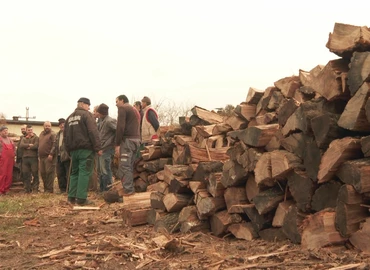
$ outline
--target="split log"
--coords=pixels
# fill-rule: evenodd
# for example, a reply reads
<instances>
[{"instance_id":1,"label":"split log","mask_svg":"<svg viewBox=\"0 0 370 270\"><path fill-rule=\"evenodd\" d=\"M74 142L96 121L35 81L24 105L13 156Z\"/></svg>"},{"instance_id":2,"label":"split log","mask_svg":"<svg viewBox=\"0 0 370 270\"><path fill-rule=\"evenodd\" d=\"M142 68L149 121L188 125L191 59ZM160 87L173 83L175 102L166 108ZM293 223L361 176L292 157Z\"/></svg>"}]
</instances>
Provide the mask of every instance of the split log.
<instances>
[{"instance_id":1,"label":"split log","mask_svg":"<svg viewBox=\"0 0 370 270\"><path fill-rule=\"evenodd\" d=\"M337 59L329 61L315 79L313 86L314 90L329 101L340 98L348 100L350 94L348 88L343 92L342 78L342 74L347 74L349 69L348 67L349 61L345 59Z\"/></svg>"},{"instance_id":2,"label":"split log","mask_svg":"<svg viewBox=\"0 0 370 270\"><path fill-rule=\"evenodd\" d=\"M252 204L248 203L244 204L234 204L230 207L227 209L229 214L235 214L233 213L241 214L245 214L248 208L254 208L256 207Z\"/></svg>"},{"instance_id":3,"label":"split log","mask_svg":"<svg viewBox=\"0 0 370 270\"><path fill-rule=\"evenodd\" d=\"M202 181L207 183L208 181L208 179L211 173L220 172L222 172L223 167L224 163L220 161L202 161L204 162L199 162L197 167L193 175L192 179L196 181Z\"/></svg>"},{"instance_id":4,"label":"split log","mask_svg":"<svg viewBox=\"0 0 370 270\"><path fill-rule=\"evenodd\" d=\"M142 192L138 193L133 194L135 195L123 197L123 208L126 209L139 209L150 208L151 204L150 200L151 192Z\"/></svg>"},{"instance_id":5,"label":"split log","mask_svg":"<svg viewBox=\"0 0 370 270\"><path fill-rule=\"evenodd\" d=\"M248 91L248 92L245 103L246 102L248 104L258 104L259 101L262 97L264 93L264 91L263 90L259 90L255 88L250 87Z\"/></svg>"},{"instance_id":6,"label":"split log","mask_svg":"<svg viewBox=\"0 0 370 270\"><path fill-rule=\"evenodd\" d=\"M211 123L207 121L202 119L196 115L191 115L190 120L189 118L189 122L192 127L192 130L194 126L201 125L210 125Z\"/></svg>"},{"instance_id":7,"label":"split log","mask_svg":"<svg viewBox=\"0 0 370 270\"><path fill-rule=\"evenodd\" d=\"M301 132L297 133L294 133L284 138L280 141L282 147L286 150L294 154L298 157L302 159L304 155L306 149L307 139L308 136L304 134Z\"/></svg>"},{"instance_id":8,"label":"split log","mask_svg":"<svg viewBox=\"0 0 370 270\"><path fill-rule=\"evenodd\" d=\"M369 255L370 251L370 218L367 218L358 231L352 234L349 240L354 247L359 250Z\"/></svg>"},{"instance_id":9,"label":"split log","mask_svg":"<svg viewBox=\"0 0 370 270\"><path fill-rule=\"evenodd\" d=\"M282 200L283 202L285 193L278 187L273 187L266 190L262 191L257 195L254 197L253 201L257 210L260 215L265 214L275 209Z\"/></svg>"},{"instance_id":10,"label":"split log","mask_svg":"<svg viewBox=\"0 0 370 270\"><path fill-rule=\"evenodd\" d=\"M226 207L228 210L234 205L246 204L249 203L246 194L245 186L241 186L239 187L230 187L225 190L224 194L224 198L226 205Z\"/></svg>"},{"instance_id":11,"label":"split log","mask_svg":"<svg viewBox=\"0 0 370 270\"><path fill-rule=\"evenodd\" d=\"M342 138L346 136L348 132L344 129L338 126L338 121L341 115L327 112L315 117L311 120L311 124L317 146L321 149L327 149L329 145L333 140Z\"/></svg>"},{"instance_id":12,"label":"split log","mask_svg":"<svg viewBox=\"0 0 370 270\"><path fill-rule=\"evenodd\" d=\"M190 181L189 183L189 187L192 191L195 195L196 194L201 190L205 190L207 187L206 183L205 182L197 181Z\"/></svg>"},{"instance_id":13,"label":"split log","mask_svg":"<svg viewBox=\"0 0 370 270\"><path fill-rule=\"evenodd\" d=\"M317 182L317 178L320 165L322 159L323 151L318 148L317 144L313 138L308 138L306 141L306 147L304 152L303 161L304 166L308 176L315 182Z\"/></svg>"},{"instance_id":14,"label":"split log","mask_svg":"<svg viewBox=\"0 0 370 270\"><path fill-rule=\"evenodd\" d=\"M221 182L222 174L221 172L214 172L216 173L211 173L209 176L209 180L207 184L207 190L213 197L217 197L224 196L225 190L225 188Z\"/></svg>"},{"instance_id":15,"label":"split log","mask_svg":"<svg viewBox=\"0 0 370 270\"><path fill-rule=\"evenodd\" d=\"M363 203L362 196L354 189L352 185L342 185L339 191L338 196L336 210L335 222L335 226L338 232L344 237L349 237L353 233L357 231L360 227L361 222L365 221L368 216L368 209L360 205Z\"/></svg>"},{"instance_id":16,"label":"split log","mask_svg":"<svg viewBox=\"0 0 370 270\"><path fill-rule=\"evenodd\" d=\"M198 147L188 144L191 158L192 163L193 162L210 161L214 160L223 161L227 160L229 158L227 154L226 153L229 147L215 148L207 149L202 149Z\"/></svg>"},{"instance_id":17,"label":"split log","mask_svg":"<svg viewBox=\"0 0 370 270\"><path fill-rule=\"evenodd\" d=\"M325 183L319 186L315 192L312 198L311 206L312 210L318 212L326 208L335 208L337 204L337 199L339 191L341 184L338 182L333 180Z\"/></svg>"},{"instance_id":18,"label":"split log","mask_svg":"<svg viewBox=\"0 0 370 270\"><path fill-rule=\"evenodd\" d=\"M162 154L161 147L159 146L146 146L144 150L142 151L142 155L141 155L144 161L147 161L160 158L163 157Z\"/></svg>"},{"instance_id":19,"label":"split log","mask_svg":"<svg viewBox=\"0 0 370 270\"><path fill-rule=\"evenodd\" d=\"M258 238L258 234L251 223L249 222L244 222L242 223L237 223L229 225L227 230L233 234L237 239L252 240Z\"/></svg>"},{"instance_id":20,"label":"split log","mask_svg":"<svg viewBox=\"0 0 370 270\"><path fill-rule=\"evenodd\" d=\"M147 216L151 208L132 209L124 208L122 210L123 225L124 224L131 227L132 226L137 226L147 224Z\"/></svg>"},{"instance_id":21,"label":"split log","mask_svg":"<svg viewBox=\"0 0 370 270\"><path fill-rule=\"evenodd\" d=\"M271 97L275 91L277 91L279 90L275 87L267 87L264 92L262 97L257 104L256 109L256 115L260 115L259 114L261 111L266 109L269 104Z\"/></svg>"},{"instance_id":22,"label":"split log","mask_svg":"<svg viewBox=\"0 0 370 270\"><path fill-rule=\"evenodd\" d=\"M164 194L160 192L156 191L155 192L151 192L150 199L151 208L155 209L166 210L166 208L163 202L163 200Z\"/></svg>"},{"instance_id":23,"label":"split log","mask_svg":"<svg viewBox=\"0 0 370 270\"><path fill-rule=\"evenodd\" d=\"M370 71L370 52L354 52L352 57L351 60L350 69L348 73L348 81L349 89L351 93L351 96L355 95L355 94L364 82L368 80L369 79Z\"/></svg>"},{"instance_id":24,"label":"split log","mask_svg":"<svg viewBox=\"0 0 370 270\"><path fill-rule=\"evenodd\" d=\"M153 228L155 232L159 232L164 233L162 232L172 233L176 232L180 230L180 224L178 220L179 216L179 212L173 212L171 213L167 213L164 215L160 216L160 218L156 220L156 222L154 224L154 228Z\"/></svg>"},{"instance_id":25,"label":"split log","mask_svg":"<svg viewBox=\"0 0 370 270\"><path fill-rule=\"evenodd\" d=\"M302 235L302 228L301 228L304 218L305 220L306 215L302 213L300 213L298 209L295 205L291 205L288 210L288 212L285 217L282 228L283 232L292 243L297 244L301 243Z\"/></svg>"},{"instance_id":26,"label":"split log","mask_svg":"<svg viewBox=\"0 0 370 270\"><path fill-rule=\"evenodd\" d=\"M248 121L247 121L243 118L236 115L232 115L225 118L225 124L229 125L234 131L245 129L248 125Z\"/></svg>"},{"instance_id":27,"label":"split log","mask_svg":"<svg viewBox=\"0 0 370 270\"><path fill-rule=\"evenodd\" d=\"M293 76L289 77L286 77L279 80L274 83L275 87L276 87L281 90L281 93L287 98L292 98L301 85L301 83L299 77L300 76Z\"/></svg>"},{"instance_id":28,"label":"split log","mask_svg":"<svg viewBox=\"0 0 370 270\"><path fill-rule=\"evenodd\" d=\"M193 232L209 230L210 228L210 224L208 220L201 220L198 218L196 206L192 205L193 206L188 206L183 208L180 212L179 216L178 221L180 224L180 230L182 233Z\"/></svg>"},{"instance_id":29,"label":"split log","mask_svg":"<svg viewBox=\"0 0 370 270\"><path fill-rule=\"evenodd\" d=\"M181 210L182 208L191 204L192 195L188 194L181 194L167 193L163 198L163 202L168 212L177 212Z\"/></svg>"},{"instance_id":30,"label":"split log","mask_svg":"<svg viewBox=\"0 0 370 270\"><path fill-rule=\"evenodd\" d=\"M311 210L311 204L312 198L316 189L317 189L317 185L310 179L305 171L297 170L293 170L287 177L289 190L292 196L296 203L297 208L301 211L307 212Z\"/></svg>"},{"instance_id":31,"label":"split log","mask_svg":"<svg viewBox=\"0 0 370 270\"><path fill-rule=\"evenodd\" d=\"M241 103L239 106L238 104L234 110L234 111L236 115L243 118L248 121L251 121L256 115L256 105L254 104L249 104Z\"/></svg>"},{"instance_id":32,"label":"split log","mask_svg":"<svg viewBox=\"0 0 370 270\"><path fill-rule=\"evenodd\" d=\"M294 99L285 99L276 111L277 113L278 122L280 126L284 126L289 118L296 110L299 106L299 102L298 102Z\"/></svg>"},{"instance_id":33,"label":"split log","mask_svg":"<svg viewBox=\"0 0 370 270\"><path fill-rule=\"evenodd\" d=\"M342 182L352 185L358 193L363 193L370 192L370 158L365 158L363 159L359 159L347 161L342 164L336 174Z\"/></svg>"},{"instance_id":34,"label":"split log","mask_svg":"<svg viewBox=\"0 0 370 270\"><path fill-rule=\"evenodd\" d=\"M275 179L284 179L289 172L294 169L302 168L303 167L301 159L292 153L289 152L285 150L276 150L272 152L271 153L271 177Z\"/></svg>"},{"instance_id":35,"label":"split log","mask_svg":"<svg viewBox=\"0 0 370 270\"><path fill-rule=\"evenodd\" d=\"M166 213L168 212L162 210L156 209L151 208L147 215L147 223L150 225L154 225L156 221L162 217L163 216L169 213Z\"/></svg>"},{"instance_id":36,"label":"split log","mask_svg":"<svg viewBox=\"0 0 370 270\"><path fill-rule=\"evenodd\" d=\"M354 51L366 51L370 50L370 32L369 28L365 26L361 27L347 24L339 23L335 23L333 33L329 33L329 39L326 46L329 50L339 56L349 59Z\"/></svg>"},{"instance_id":37,"label":"split log","mask_svg":"<svg viewBox=\"0 0 370 270\"><path fill-rule=\"evenodd\" d=\"M283 225L283 223L288 212L289 207L292 205L294 205L294 201L290 200L288 201L286 201L280 202L277 208L272 222L272 226L277 227L282 227Z\"/></svg>"},{"instance_id":38,"label":"split log","mask_svg":"<svg viewBox=\"0 0 370 270\"><path fill-rule=\"evenodd\" d=\"M258 126L262 125L273 124L277 122L277 116L276 112L269 112L262 115L256 117L255 119Z\"/></svg>"},{"instance_id":39,"label":"split log","mask_svg":"<svg viewBox=\"0 0 370 270\"><path fill-rule=\"evenodd\" d=\"M223 118L221 115L214 112L212 112L197 106L196 106L191 109L191 111L192 113L202 119L212 124L222 123L223 122Z\"/></svg>"},{"instance_id":40,"label":"split log","mask_svg":"<svg viewBox=\"0 0 370 270\"><path fill-rule=\"evenodd\" d=\"M245 213L249 219L252 223L256 230L257 231L259 231L266 228L271 227L271 225L274 215L273 217L273 212L270 212L266 214L260 215L255 206L253 204L249 206L251 207L245 207L244 210Z\"/></svg>"},{"instance_id":41,"label":"split log","mask_svg":"<svg viewBox=\"0 0 370 270\"><path fill-rule=\"evenodd\" d=\"M218 212L211 216L210 220L210 224L212 233L216 236L220 236L226 233L229 226L230 225L234 223L240 223L242 220L241 216L237 214L230 214L225 210Z\"/></svg>"},{"instance_id":42,"label":"split log","mask_svg":"<svg viewBox=\"0 0 370 270\"><path fill-rule=\"evenodd\" d=\"M145 161L143 164L143 168L148 171L151 172L155 173L161 170L163 170L165 165L169 165L172 164L172 159L170 158L161 158L157 159L149 161Z\"/></svg>"},{"instance_id":43,"label":"split log","mask_svg":"<svg viewBox=\"0 0 370 270\"><path fill-rule=\"evenodd\" d=\"M250 174L247 180L246 187L246 193L248 201L253 202L254 197L261 191L260 187L258 187L257 183L256 183L254 174Z\"/></svg>"},{"instance_id":44,"label":"split log","mask_svg":"<svg viewBox=\"0 0 370 270\"><path fill-rule=\"evenodd\" d=\"M147 191L157 191L163 194L169 193L168 192L168 184L163 181L159 181L155 183L150 185L147 187Z\"/></svg>"},{"instance_id":45,"label":"split log","mask_svg":"<svg viewBox=\"0 0 370 270\"><path fill-rule=\"evenodd\" d=\"M222 197L213 197L209 195L210 196L202 197L198 198L196 204L197 209L198 217L203 220L205 217L209 217L213 215L218 211L225 209L226 207L225 199Z\"/></svg>"},{"instance_id":46,"label":"split log","mask_svg":"<svg viewBox=\"0 0 370 270\"><path fill-rule=\"evenodd\" d=\"M368 113L368 108L367 102L370 96L370 84L365 82L359 89L356 93L348 102L343 113L341 115L338 121L338 126L353 131L366 132L370 132L370 125L369 121L370 117L370 113Z\"/></svg>"},{"instance_id":47,"label":"split log","mask_svg":"<svg viewBox=\"0 0 370 270\"><path fill-rule=\"evenodd\" d=\"M270 125L266 125L251 127L247 128L240 132L238 136L240 140L244 142L246 144L255 147L261 147L266 146L267 142L268 143L279 128L279 124L268 124Z\"/></svg>"},{"instance_id":48,"label":"split log","mask_svg":"<svg viewBox=\"0 0 370 270\"><path fill-rule=\"evenodd\" d=\"M361 158L362 156L361 148L360 139L357 139L349 137L345 137L345 138L332 141L328 148L324 154L321 159L320 165L317 178L319 183L323 183L331 180L342 163L348 160L353 159Z\"/></svg>"},{"instance_id":49,"label":"split log","mask_svg":"<svg viewBox=\"0 0 370 270\"><path fill-rule=\"evenodd\" d=\"M304 88L305 86L306 88L307 89L312 89L314 83L313 83L315 79L322 70L325 67L322 65L317 65L309 71L304 71L300 69L299 71L299 75L300 81ZM308 93L311 94L311 93L312 92Z\"/></svg>"},{"instance_id":50,"label":"split log","mask_svg":"<svg viewBox=\"0 0 370 270\"><path fill-rule=\"evenodd\" d=\"M361 141L361 150L363 153L365 157L370 157L370 136L364 136L366 137L362 137L360 143Z\"/></svg>"},{"instance_id":51,"label":"split log","mask_svg":"<svg viewBox=\"0 0 370 270\"><path fill-rule=\"evenodd\" d=\"M186 173L188 166L186 165L165 165L164 170L164 180L169 186L171 182L171 180L175 178L184 180L188 179L188 175Z\"/></svg>"},{"instance_id":52,"label":"split log","mask_svg":"<svg viewBox=\"0 0 370 270\"><path fill-rule=\"evenodd\" d=\"M175 177L176 178L172 179L169 185L169 192L174 193L191 193L191 189L189 187L189 181L187 180L182 180Z\"/></svg>"},{"instance_id":53,"label":"split log","mask_svg":"<svg viewBox=\"0 0 370 270\"><path fill-rule=\"evenodd\" d=\"M324 210L309 216L304 220L303 225L302 237L301 244L302 248L310 250L317 249L330 245L339 244L346 242L346 238L343 238L335 228L334 223L336 213L331 210Z\"/></svg>"},{"instance_id":54,"label":"split log","mask_svg":"<svg viewBox=\"0 0 370 270\"><path fill-rule=\"evenodd\" d=\"M257 162L255 168L255 182L256 182L258 186L268 186L270 187L275 185L275 182L272 176L271 153L272 152L265 152L267 153L263 153Z\"/></svg>"},{"instance_id":55,"label":"split log","mask_svg":"<svg viewBox=\"0 0 370 270\"><path fill-rule=\"evenodd\" d=\"M230 161L229 162L225 162L223 169L221 181L222 185L226 188L233 186L237 186L244 185L246 182L248 177L248 173L239 163ZM229 165L231 166L226 166Z\"/></svg>"}]
</instances>

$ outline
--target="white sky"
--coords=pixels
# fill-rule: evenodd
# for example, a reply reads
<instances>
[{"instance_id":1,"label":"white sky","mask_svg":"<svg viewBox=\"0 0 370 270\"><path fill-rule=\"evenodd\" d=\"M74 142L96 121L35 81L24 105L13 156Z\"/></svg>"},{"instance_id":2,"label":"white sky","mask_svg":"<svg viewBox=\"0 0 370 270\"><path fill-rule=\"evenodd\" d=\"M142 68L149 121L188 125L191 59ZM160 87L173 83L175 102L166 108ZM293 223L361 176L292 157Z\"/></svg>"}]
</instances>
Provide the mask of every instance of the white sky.
<instances>
[{"instance_id":1,"label":"white sky","mask_svg":"<svg viewBox=\"0 0 370 270\"><path fill-rule=\"evenodd\" d=\"M298 74L299 69L309 70L316 66L338 58L326 48L329 33L333 31L335 22L344 23L360 26L368 26L370 1L351 1L313 0L309 1L267 0L249 1L156 0L84 1L73 0L53 1L31 1L1 0L0 6L0 111L9 119L16 115L25 116L29 106L29 117L35 116L38 121L56 121L61 117L66 118L75 108L79 97L89 97L93 106L105 102L110 108L110 115L116 116L115 97L125 93L132 103L146 95L152 98L152 103L168 102L191 107L197 105L210 110L230 104L236 106L245 100L249 88L265 89L281 78Z\"/></svg>"}]
</instances>

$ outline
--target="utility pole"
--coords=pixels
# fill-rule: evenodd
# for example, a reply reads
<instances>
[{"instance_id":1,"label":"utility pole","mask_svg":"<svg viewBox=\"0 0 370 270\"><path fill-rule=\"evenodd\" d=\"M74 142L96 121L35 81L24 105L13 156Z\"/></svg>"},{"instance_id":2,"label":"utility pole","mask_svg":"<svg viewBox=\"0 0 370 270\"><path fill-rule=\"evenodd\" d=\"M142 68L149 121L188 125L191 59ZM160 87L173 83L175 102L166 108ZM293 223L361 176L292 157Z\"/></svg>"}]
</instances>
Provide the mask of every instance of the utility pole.
<instances>
[{"instance_id":1,"label":"utility pole","mask_svg":"<svg viewBox=\"0 0 370 270\"><path fill-rule=\"evenodd\" d=\"M24 116L26 117L18 116L18 118L25 118L26 120L27 122L29 118L34 119L36 118L36 116L30 117L29 114L29 107L26 107L26 116Z\"/></svg>"}]
</instances>

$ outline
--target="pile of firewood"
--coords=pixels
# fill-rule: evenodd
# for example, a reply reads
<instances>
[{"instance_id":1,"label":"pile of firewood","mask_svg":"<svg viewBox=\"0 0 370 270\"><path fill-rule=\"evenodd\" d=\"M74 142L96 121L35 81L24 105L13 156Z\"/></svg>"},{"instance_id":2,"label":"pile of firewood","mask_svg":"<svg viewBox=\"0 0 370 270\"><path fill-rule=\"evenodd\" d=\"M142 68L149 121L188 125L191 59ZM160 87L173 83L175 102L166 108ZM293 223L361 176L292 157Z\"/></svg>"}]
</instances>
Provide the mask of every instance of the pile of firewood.
<instances>
[{"instance_id":1,"label":"pile of firewood","mask_svg":"<svg viewBox=\"0 0 370 270\"><path fill-rule=\"evenodd\" d=\"M283 78L264 91L250 88L245 101L236 107L233 115L228 117L194 106L190 119L182 119L180 128L165 130L158 144L145 148L142 159L137 165L138 173L136 183L136 189L145 192L131 197L124 202L123 214L125 223L130 225L153 224L155 229L169 232L191 232L199 230L211 230L214 235L220 236L230 233L239 238L249 240L259 237L271 241L287 239L308 249L347 242L364 251L370 251L370 221L369 217L370 187L370 50L370 28L336 23L326 46L339 57L323 66L317 66L309 71L300 70L299 75Z\"/></svg>"}]
</instances>

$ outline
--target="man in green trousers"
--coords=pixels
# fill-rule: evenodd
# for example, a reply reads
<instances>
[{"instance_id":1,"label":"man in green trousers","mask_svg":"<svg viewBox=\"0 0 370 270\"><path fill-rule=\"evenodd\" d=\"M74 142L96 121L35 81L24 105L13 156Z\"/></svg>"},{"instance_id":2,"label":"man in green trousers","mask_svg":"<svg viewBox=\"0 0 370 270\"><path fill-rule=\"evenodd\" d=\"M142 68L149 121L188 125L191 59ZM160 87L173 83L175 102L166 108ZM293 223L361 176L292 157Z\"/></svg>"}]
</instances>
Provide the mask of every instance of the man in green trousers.
<instances>
[{"instance_id":1,"label":"man in green trousers","mask_svg":"<svg viewBox=\"0 0 370 270\"><path fill-rule=\"evenodd\" d=\"M78 104L75 110L66 120L65 127L63 135L64 135L65 146L67 151L71 157L72 166L71 170L68 194L68 202L73 204L84 205L91 204L91 202L87 200L87 196L89 184L89 180L93 170L94 162L94 154L96 153L100 156L102 153L100 140L96 122L93 116L89 111L90 105L90 99L83 97L78 100Z\"/></svg>"}]
</instances>

